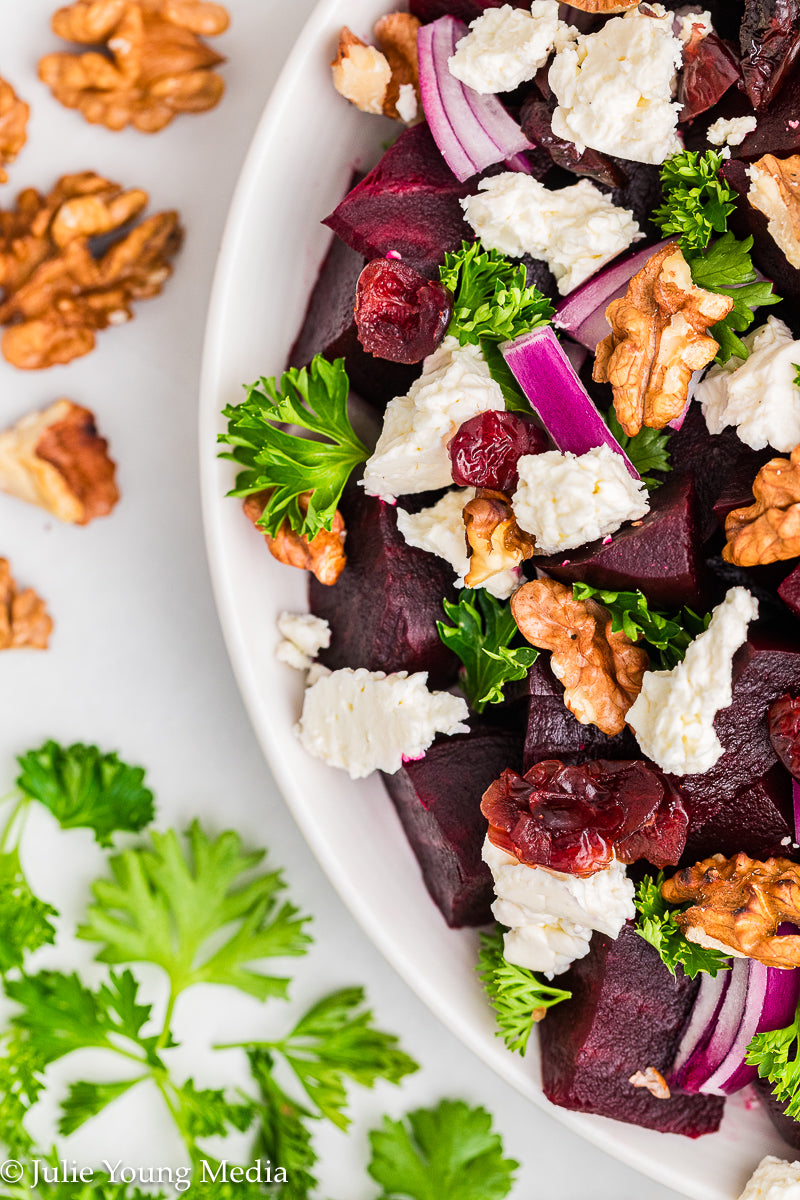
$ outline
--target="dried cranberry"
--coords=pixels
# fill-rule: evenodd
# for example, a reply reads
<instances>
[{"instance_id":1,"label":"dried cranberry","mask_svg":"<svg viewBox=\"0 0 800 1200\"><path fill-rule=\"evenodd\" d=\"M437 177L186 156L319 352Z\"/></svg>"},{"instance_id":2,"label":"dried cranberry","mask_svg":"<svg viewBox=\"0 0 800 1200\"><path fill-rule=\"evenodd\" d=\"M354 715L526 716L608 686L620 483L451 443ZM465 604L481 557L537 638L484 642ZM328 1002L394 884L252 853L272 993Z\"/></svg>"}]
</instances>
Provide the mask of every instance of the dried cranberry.
<instances>
[{"instance_id":1,"label":"dried cranberry","mask_svg":"<svg viewBox=\"0 0 800 1200\"><path fill-rule=\"evenodd\" d=\"M769 736L776 754L792 775L800 779L800 697L792 697L787 694L775 700L769 707L768 716Z\"/></svg>"},{"instance_id":2,"label":"dried cranberry","mask_svg":"<svg viewBox=\"0 0 800 1200\"><path fill-rule=\"evenodd\" d=\"M800 0L745 0L745 10L740 29L740 41L745 89L755 109L760 110L766 107L782 84L800 49Z\"/></svg>"},{"instance_id":3,"label":"dried cranberry","mask_svg":"<svg viewBox=\"0 0 800 1200\"><path fill-rule=\"evenodd\" d=\"M529 865L537 865L584 877L608 866L614 857L626 864L642 858L659 867L678 863L686 841L688 816L677 789L658 769L643 761L592 760L572 766L553 759L536 763L523 777L508 769L484 794L481 809L489 822L489 836L492 843Z\"/></svg>"},{"instance_id":4,"label":"dried cranberry","mask_svg":"<svg viewBox=\"0 0 800 1200\"><path fill-rule=\"evenodd\" d=\"M714 106L731 86L740 79L741 73L738 58L733 49L712 32L704 37L694 35L684 47L683 54L684 65L679 77L677 100L681 103L680 122L688 122Z\"/></svg>"},{"instance_id":5,"label":"dried cranberry","mask_svg":"<svg viewBox=\"0 0 800 1200\"><path fill-rule=\"evenodd\" d=\"M524 455L542 453L548 446L547 437L539 427L517 414L506 412L490 411L475 416L461 425L449 444L454 482L459 486L470 486L503 492L510 495L516 488L518 479L517 462Z\"/></svg>"},{"instance_id":6,"label":"dried cranberry","mask_svg":"<svg viewBox=\"0 0 800 1200\"><path fill-rule=\"evenodd\" d=\"M452 313L452 295L442 284L430 281L414 269L394 259L376 259L367 264L358 279L355 303L355 319L359 340L366 351L373 355L390 361L409 364L418 362L434 351L445 335Z\"/></svg>"}]
</instances>

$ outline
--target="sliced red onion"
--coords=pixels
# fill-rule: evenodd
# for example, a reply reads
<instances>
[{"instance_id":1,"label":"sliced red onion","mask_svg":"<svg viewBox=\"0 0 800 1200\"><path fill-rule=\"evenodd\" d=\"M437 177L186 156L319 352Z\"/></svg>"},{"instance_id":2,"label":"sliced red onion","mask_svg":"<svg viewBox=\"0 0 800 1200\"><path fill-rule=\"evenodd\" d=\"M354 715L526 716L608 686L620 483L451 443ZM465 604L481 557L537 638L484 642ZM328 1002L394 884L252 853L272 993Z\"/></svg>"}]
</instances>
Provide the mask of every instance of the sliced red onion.
<instances>
[{"instance_id":1,"label":"sliced red onion","mask_svg":"<svg viewBox=\"0 0 800 1200\"><path fill-rule=\"evenodd\" d=\"M508 170L528 174L533 174L533 167L524 153L521 152L506 159L504 164Z\"/></svg>"},{"instance_id":2,"label":"sliced red onion","mask_svg":"<svg viewBox=\"0 0 800 1200\"><path fill-rule=\"evenodd\" d=\"M706 973L702 974L699 990L690 1014L690 1018L677 1049L676 1055L667 1079L670 1086L680 1090L684 1088L687 1064L707 1045L714 1027L730 981L730 970L719 971L714 977Z\"/></svg>"},{"instance_id":3,"label":"sliced red onion","mask_svg":"<svg viewBox=\"0 0 800 1200\"><path fill-rule=\"evenodd\" d=\"M604 313L611 301L624 295L630 280L661 247L667 245L666 240L654 246L649 246L614 262L573 291L556 307L554 325L568 333L572 338L594 353L599 342L612 331Z\"/></svg>"},{"instance_id":4,"label":"sliced red onion","mask_svg":"<svg viewBox=\"0 0 800 1200\"><path fill-rule=\"evenodd\" d=\"M458 179L463 181L476 172L475 165L455 133L443 106L434 60L433 42L436 22L420 26L418 33L419 82L423 111L442 157Z\"/></svg>"},{"instance_id":5,"label":"sliced red onion","mask_svg":"<svg viewBox=\"0 0 800 1200\"><path fill-rule=\"evenodd\" d=\"M727 974L729 978L723 1001L710 1028L710 1035L707 1040L701 1039L696 1048L682 1068L682 1088L685 1092L696 1093L703 1090L704 1086L730 1052L740 1026L747 998L750 960L735 957Z\"/></svg>"},{"instance_id":6,"label":"sliced red onion","mask_svg":"<svg viewBox=\"0 0 800 1200\"><path fill-rule=\"evenodd\" d=\"M609 429L584 387L552 328L545 325L501 346L503 356L525 395L559 450L581 455L604 443L621 456L633 479L641 478Z\"/></svg>"}]
</instances>

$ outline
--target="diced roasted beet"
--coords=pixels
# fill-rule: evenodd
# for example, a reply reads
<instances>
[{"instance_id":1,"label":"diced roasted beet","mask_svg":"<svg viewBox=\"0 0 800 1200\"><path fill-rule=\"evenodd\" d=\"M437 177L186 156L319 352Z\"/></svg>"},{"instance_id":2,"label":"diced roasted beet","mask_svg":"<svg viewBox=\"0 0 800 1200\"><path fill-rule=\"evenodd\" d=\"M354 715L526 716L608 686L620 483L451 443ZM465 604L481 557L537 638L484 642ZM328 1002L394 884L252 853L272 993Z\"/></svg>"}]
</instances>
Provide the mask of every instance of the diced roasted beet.
<instances>
[{"instance_id":1,"label":"diced roasted beet","mask_svg":"<svg viewBox=\"0 0 800 1200\"><path fill-rule=\"evenodd\" d=\"M742 72L747 93L756 110L765 108L780 88L800 49L800 2L796 0L745 0L745 13L740 29L740 45L742 53Z\"/></svg>"},{"instance_id":2,"label":"diced roasted beet","mask_svg":"<svg viewBox=\"0 0 800 1200\"><path fill-rule=\"evenodd\" d=\"M679 76L677 100L682 106L679 119L682 123L690 121L713 107L741 76L739 59L733 48L713 32L690 41L683 48L683 68Z\"/></svg>"},{"instance_id":3,"label":"diced roasted beet","mask_svg":"<svg viewBox=\"0 0 800 1200\"><path fill-rule=\"evenodd\" d=\"M777 245L768 231L768 218L752 206L747 199L750 183L745 162L732 158L722 165L720 173L737 192L736 210L729 219L730 227L738 237L753 236L752 258L755 265L769 279L773 281L776 293L796 301L800 301L800 271L790 265L784 253Z\"/></svg>"},{"instance_id":4,"label":"diced roasted beet","mask_svg":"<svg viewBox=\"0 0 800 1200\"><path fill-rule=\"evenodd\" d=\"M684 788L686 803L692 813L683 860L684 865L698 861L718 852L730 855L741 850L754 858L763 860L771 856L795 857L789 843L794 840L793 810L790 778L780 763L761 776L742 787L727 802L716 807L709 813L705 803L697 803L697 790L693 783ZM683 786L687 776L677 782Z\"/></svg>"},{"instance_id":5,"label":"diced roasted beet","mask_svg":"<svg viewBox=\"0 0 800 1200\"><path fill-rule=\"evenodd\" d=\"M309 580L310 612L329 621L332 635L330 647L320 653L320 661L329 668L362 667L372 671L428 671L430 687L446 687L455 681L460 661L441 643L435 622L443 617L442 598L455 599L452 567L441 558L408 545L397 528L396 507L365 495L362 488L353 486L346 491L339 506L347 528L347 564L334 588L323 587L311 576Z\"/></svg>"},{"instance_id":6,"label":"diced roasted beet","mask_svg":"<svg viewBox=\"0 0 800 1200\"><path fill-rule=\"evenodd\" d=\"M521 456L541 453L548 448L548 438L541 428L528 419L515 413L490 411L476 416L461 425L449 445L454 481L460 487L472 486L511 494L516 488L518 480L517 463Z\"/></svg>"},{"instance_id":7,"label":"diced roasted beet","mask_svg":"<svg viewBox=\"0 0 800 1200\"><path fill-rule=\"evenodd\" d=\"M769 627L774 635L785 635L790 641L796 637L797 629L777 594L777 589L787 571L787 563L777 563L749 568L743 568L725 561L717 554L705 560L712 578L712 606L722 601L731 587L742 586L748 589L759 603L759 618L761 625Z\"/></svg>"},{"instance_id":8,"label":"diced roasted beet","mask_svg":"<svg viewBox=\"0 0 800 1200\"><path fill-rule=\"evenodd\" d=\"M699 404L693 403L680 430L670 435L669 448L673 470L670 479L688 474L694 481L700 533L703 542L718 531L718 523L714 513L714 505L730 477L732 466L745 448L732 427L724 429L721 434L713 435L709 432Z\"/></svg>"},{"instance_id":9,"label":"diced roasted beet","mask_svg":"<svg viewBox=\"0 0 800 1200\"><path fill-rule=\"evenodd\" d=\"M732 462L727 480L713 506L713 512L720 526L724 528L725 520L728 514L735 509L752 505L754 501L753 490L753 483L760 468L774 455L774 451L769 448L759 451L754 450L742 444L742 448Z\"/></svg>"},{"instance_id":10,"label":"diced roasted beet","mask_svg":"<svg viewBox=\"0 0 800 1200\"><path fill-rule=\"evenodd\" d=\"M381 409L394 397L405 393L419 373L419 367L391 363L367 354L359 342L354 317L354 299L357 282L366 260L334 235L311 295L300 331L289 356L288 366L298 367L307 365L318 352L330 360L343 356L351 386L358 395Z\"/></svg>"},{"instance_id":11,"label":"diced roasted beet","mask_svg":"<svg viewBox=\"0 0 800 1200\"><path fill-rule=\"evenodd\" d=\"M324 222L352 248L369 259L381 258L392 252L399 253L401 260L430 278L438 277L438 268L446 253L458 249L464 239L472 240L472 233L465 220L458 200L474 190L474 183L458 181L444 162L427 126L423 123L403 131L365 178L354 187Z\"/></svg>"},{"instance_id":12,"label":"diced roasted beet","mask_svg":"<svg viewBox=\"0 0 800 1200\"><path fill-rule=\"evenodd\" d=\"M612 536L610 541L597 541L586 547L545 558L536 557L533 561L550 575L566 583L585 582L592 586L615 590L641 589L654 607L671 608L683 606L702 607L706 590L705 572L692 480L684 476L672 478L651 495L651 511L639 522L625 526Z\"/></svg>"},{"instance_id":13,"label":"diced roasted beet","mask_svg":"<svg viewBox=\"0 0 800 1200\"><path fill-rule=\"evenodd\" d=\"M773 701L768 710L768 723L770 739L777 756L789 772L796 778L800 778L800 697L787 694Z\"/></svg>"},{"instance_id":14,"label":"diced roasted beet","mask_svg":"<svg viewBox=\"0 0 800 1200\"><path fill-rule=\"evenodd\" d=\"M467 24L481 15L486 9L500 7L505 3L510 3L514 7L526 8L530 6L523 0L409 0L409 11L423 23L429 23L443 16L451 15Z\"/></svg>"},{"instance_id":15,"label":"diced roasted beet","mask_svg":"<svg viewBox=\"0 0 800 1200\"><path fill-rule=\"evenodd\" d=\"M520 114L520 123L526 137L535 145L546 149L553 162L579 176L583 176L612 188L623 187L628 181L628 176L620 161L589 148L579 153L574 144L554 135L551 125L554 103L540 99L534 91L523 103Z\"/></svg>"},{"instance_id":16,"label":"diced roasted beet","mask_svg":"<svg viewBox=\"0 0 800 1200\"><path fill-rule=\"evenodd\" d=\"M657 867L678 864L685 843L688 817L676 787L655 766L642 760L627 761L595 759L573 765L552 758L535 764L523 776L508 768L485 791L480 810L489 822L489 836L493 844L530 866L541 866L579 876L587 876L610 865L614 858L628 864L643 858Z\"/></svg>"},{"instance_id":17,"label":"diced roasted beet","mask_svg":"<svg viewBox=\"0 0 800 1200\"><path fill-rule=\"evenodd\" d=\"M489 923L494 895L491 872L480 856L488 825L479 808L483 792L502 769L521 766L521 737L500 730L477 727L468 734L437 740L422 759L406 762L398 773L383 778L420 866L428 890L450 927Z\"/></svg>"},{"instance_id":18,"label":"diced roasted beet","mask_svg":"<svg viewBox=\"0 0 800 1200\"><path fill-rule=\"evenodd\" d=\"M789 1101L779 1101L773 1093L772 1084L766 1079L757 1079L753 1085L760 1101L775 1129L787 1144L797 1149L800 1148L800 1122L786 1115L785 1110Z\"/></svg>"},{"instance_id":19,"label":"diced roasted beet","mask_svg":"<svg viewBox=\"0 0 800 1200\"><path fill-rule=\"evenodd\" d=\"M409 364L418 363L434 352L443 339L453 312L453 296L443 284L428 279L407 265L395 259L374 259L365 266L358 279L355 296L355 320L359 341L369 354L395 362Z\"/></svg>"},{"instance_id":20,"label":"diced roasted beet","mask_svg":"<svg viewBox=\"0 0 800 1200\"><path fill-rule=\"evenodd\" d=\"M557 758L566 762L579 762L594 758L617 759L633 759L642 757L634 736L627 728L613 737L603 734L594 724L582 725L565 706L563 698L563 686L557 681L544 657L540 657L529 672L527 685L530 693L529 713L523 764L525 770L543 759Z\"/></svg>"},{"instance_id":21,"label":"diced roasted beet","mask_svg":"<svg viewBox=\"0 0 800 1200\"><path fill-rule=\"evenodd\" d=\"M637 934L629 922L616 940L595 933L589 954L557 978L558 985L572 991L572 999L550 1009L539 1027L543 1090L551 1102L572 1110L597 1114L655 1130L697 1137L718 1129L724 1106L723 1097L674 1095L668 1100L655 1099L646 1088L636 1088L628 1081L637 1072L652 1066L662 1074L669 1068L700 983L686 979L679 967L677 977L672 976L654 949Z\"/></svg>"},{"instance_id":22,"label":"diced roasted beet","mask_svg":"<svg viewBox=\"0 0 800 1200\"><path fill-rule=\"evenodd\" d=\"M787 576L781 584L778 590L778 594L784 603L794 616L800 618L800 566L798 566Z\"/></svg>"},{"instance_id":23,"label":"diced roasted beet","mask_svg":"<svg viewBox=\"0 0 800 1200\"><path fill-rule=\"evenodd\" d=\"M555 277L543 260L534 259L525 254L520 260L526 268L526 286L535 287L555 304L561 299Z\"/></svg>"}]
</instances>

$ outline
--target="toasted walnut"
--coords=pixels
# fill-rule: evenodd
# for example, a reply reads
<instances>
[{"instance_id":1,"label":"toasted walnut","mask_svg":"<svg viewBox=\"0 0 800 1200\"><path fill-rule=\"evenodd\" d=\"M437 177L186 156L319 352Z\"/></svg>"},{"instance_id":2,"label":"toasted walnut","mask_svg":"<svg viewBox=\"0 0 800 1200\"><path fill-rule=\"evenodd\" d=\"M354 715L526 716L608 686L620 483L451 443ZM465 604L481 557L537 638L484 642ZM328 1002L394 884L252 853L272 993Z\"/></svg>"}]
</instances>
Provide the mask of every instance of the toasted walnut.
<instances>
[{"instance_id":1,"label":"toasted walnut","mask_svg":"<svg viewBox=\"0 0 800 1200\"><path fill-rule=\"evenodd\" d=\"M52 24L55 33L70 41L101 46L104 52L93 50L80 54L62 52L47 55L39 62L39 76L63 105L79 110L87 121L119 130L130 124L142 132L158 132L178 114L204 112L216 106L224 91L224 82L212 68L225 60L199 37L222 34L230 21L224 7L201 0L80 0L55 14Z\"/></svg>"},{"instance_id":2,"label":"toasted walnut","mask_svg":"<svg viewBox=\"0 0 800 1200\"><path fill-rule=\"evenodd\" d=\"M286 565L310 570L322 585L332 585L336 583L346 563L344 550L345 530L344 520L337 509L331 532L322 530L311 540L292 530L287 518L283 521L275 538L270 537L257 523L263 512L270 492L257 492L247 497L243 504L244 512L262 534L272 555ZM311 492L298 496L301 511L306 512Z\"/></svg>"},{"instance_id":3,"label":"toasted walnut","mask_svg":"<svg viewBox=\"0 0 800 1200\"><path fill-rule=\"evenodd\" d=\"M132 319L131 301L156 296L171 272L170 260L179 248L182 236L176 212L168 211L146 218L108 246L108 239L140 213L147 201L147 194L139 189L124 191L119 185L91 172L63 177L46 196L31 188L19 194L15 210L0 210L0 323L8 326L2 338L2 353L9 362L24 369L37 369L71 361L93 349L96 331ZM97 252L93 239L105 238L105 249Z\"/></svg>"},{"instance_id":4,"label":"toasted walnut","mask_svg":"<svg viewBox=\"0 0 800 1200\"><path fill-rule=\"evenodd\" d=\"M383 101L383 115L411 123L415 118L420 104L417 41L420 20L407 12L396 12L385 15L375 25L374 32L378 46L388 62L391 71L391 75ZM413 115L408 112L401 99L401 87L412 88L415 105Z\"/></svg>"},{"instance_id":5,"label":"toasted walnut","mask_svg":"<svg viewBox=\"0 0 800 1200\"><path fill-rule=\"evenodd\" d=\"M605 15L619 13L635 7L639 4L641 0L575 0L575 3L571 1L571 6L585 12Z\"/></svg>"},{"instance_id":6,"label":"toasted walnut","mask_svg":"<svg viewBox=\"0 0 800 1200\"><path fill-rule=\"evenodd\" d=\"M463 512L467 541L471 551L469 571L465 578L465 585L470 588L479 587L498 573L518 566L535 553L535 540L518 527L509 498L502 492L478 489L475 497L465 505Z\"/></svg>"},{"instance_id":7,"label":"toasted walnut","mask_svg":"<svg viewBox=\"0 0 800 1200\"><path fill-rule=\"evenodd\" d=\"M0 558L0 650L19 648L46 649L53 624L47 612L44 601L31 589L19 590L11 574L9 562L4 558Z\"/></svg>"},{"instance_id":8,"label":"toasted walnut","mask_svg":"<svg viewBox=\"0 0 800 1200\"><path fill-rule=\"evenodd\" d=\"M642 1071L638 1071L628 1079L628 1083L637 1088L646 1088L655 1099L669 1099L671 1095L670 1089L661 1073L651 1066Z\"/></svg>"},{"instance_id":9,"label":"toasted walnut","mask_svg":"<svg viewBox=\"0 0 800 1200\"><path fill-rule=\"evenodd\" d=\"M718 343L706 333L707 328L724 318L733 306L732 298L693 286L689 267L676 243L671 243L657 251L630 281L625 297L612 301L605 311L613 332L599 343L592 378L612 385L616 415L626 434L635 436L643 426L662 428L681 413L686 404L691 374L710 363L718 349Z\"/></svg>"},{"instance_id":10,"label":"toasted walnut","mask_svg":"<svg viewBox=\"0 0 800 1200\"><path fill-rule=\"evenodd\" d=\"M748 193L748 203L768 217L768 231L792 267L800 268L800 154L781 160L768 153L750 166L750 187Z\"/></svg>"},{"instance_id":11,"label":"toasted walnut","mask_svg":"<svg viewBox=\"0 0 800 1200\"><path fill-rule=\"evenodd\" d=\"M0 79L0 183L5 183L8 177L3 165L14 161L26 140L26 126L30 111L28 105L17 96L13 88L7 81Z\"/></svg>"},{"instance_id":12,"label":"toasted walnut","mask_svg":"<svg viewBox=\"0 0 800 1200\"><path fill-rule=\"evenodd\" d=\"M511 599L512 613L522 634L533 646L552 651L550 664L554 674L564 685L564 703L582 724L595 724L602 732L613 736L624 729L626 714L641 690L643 675L650 665L647 652L633 643L623 631L612 632L612 616L603 606L591 599L580 601L574 599L571 587L551 579L542 579L522 585Z\"/></svg>"},{"instance_id":13,"label":"toasted walnut","mask_svg":"<svg viewBox=\"0 0 800 1200\"><path fill-rule=\"evenodd\" d=\"M45 410L27 415L11 428L0 434L0 489L21 499L45 508L60 520L84 525L95 517L107 515L120 497L115 482L115 465L107 453L107 441L98 435L92 412L67 400L59 400Z\"/></svg>"},{"instance_id":14,"label":"toasted walnut","mask_svg":"<svg viewBox=\"0 0 800 1200\"><path fill-rule=\"evenodd\" d=\"M800 445L791 452L791 458L774 457L760 469L753 483L754 502L751 506L731 511L726 518L725 527L727 542L722 552L724 560L743 567L755 566L800 556Z\"/></svg>"},{"instance_id":15,"label":"toasted walnut","mask_svg":"<svg viewBox=\"0 0 800 1200\"><path fill-rule=\"evenodd\" d=\"M364 43L345 26L340 32L336 58L331 65L334 86L339 93L364 113L382 114L392 73L387 57L379 50Z\"/></svg>"},{"instance_id":16,"label":"toasted walnut","mask_svg":"<svg viewBox=\"0 0 800 1200\"><path fill-rule=\"evenodd\" d=\"M670 904L691 903L692 907L675 917L688 940L738 956L749 957L772 967L787 969L800 967L800 935L777 935L778 926L783 922L800 923L800 865L783 858L771 858L763 862L751 859L742 852L731 858L718 854L679 871L662 885L662 895Z\"/></svg>"}]
</instances>

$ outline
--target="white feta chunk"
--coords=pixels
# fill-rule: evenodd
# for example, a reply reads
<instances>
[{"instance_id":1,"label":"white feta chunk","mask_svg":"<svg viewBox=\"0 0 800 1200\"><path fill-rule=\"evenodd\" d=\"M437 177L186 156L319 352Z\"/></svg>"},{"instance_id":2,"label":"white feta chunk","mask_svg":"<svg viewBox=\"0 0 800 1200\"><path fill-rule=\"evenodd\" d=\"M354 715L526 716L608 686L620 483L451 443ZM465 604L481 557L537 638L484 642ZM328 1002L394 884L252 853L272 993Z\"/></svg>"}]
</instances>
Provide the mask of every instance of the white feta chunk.
<instances>
[{"instance_id":1,"label":"white feta chunk","mask_svg":"<svg viewBox=\"0 0 800 1200\"><path fill-rule=\"evenodd\" d=\"M448 336L431 356L424 360L422 375L413 383L407 395L390 400L385 413L383 427L374 452L365 465L363 485L367 493L390 501L401 495L441 488L452 483L451 463L447 445L459 426L472 417L487 411L505 411L505 402L500 387L492 378L479 346L470 344L460 347L456 337Z\"/></svg>"},{"instance_id":2,"label":"white feta chunk","mask_svg":"<svg viewBox=\"0 0 800 1200\"><path fill-rule=\"evenodd\" d=\"M626 921L634 916L634 886L623 865L615 861L586 878L521 863L513 856L493 845L487 836L481 855L493 873L496 900L491 908L497 921L509 928L504 937L504 955L507 961L534 971L540 971L551 977L565 971L572 962L588 953L592 933L595 929L615 939Z\"/></svg>"},{"instance_id":3,"label":"white feta chunk","mask_svg":"<svg viewBox=\"0 0 800 1200\"><path fill-rule=\"evenodd\" d=\"M746 361L733 357L723 366L714 366L696 388L695 395L701 404L708 430L715 435L731 424L735 426L739 439L754 449L761 449L769 445L782 452L790 452L800 441L800 389L795 382L800 361L800 341L795 340L787 325L771 315L765 324L742 339L751 353Z\"/></svg>"},{"instance_id":4,"label":"white feta chunk","mask_svg":"<svg viewBox=\"0 0 800 1200\"><path fill-rule=\"evenodd\" d=\"M739 1200L800 1200L800 1162L789 1162L773 1156L765 1156L748 1182Z\"/></svg>"},{"instance_id":5,"label":"white feta chunk","mask_svg":"<svg viewBox=\"0 0 800 1200\"><path fill-rule=\"evenodd\" d=\"M744 141L745 137L756 129L757 121L756 116L745 116L731 119L719 118L707 129L707 140L713 145L720 146L724 145L731 146L738 146Z\"/></svg>"},{"instance_id":6,"label":"white feta chunk","mask_svg":"<svg viewBox=\"0 0 800 1200\"><path fill-rule=\"evenodd\" d=\"M556 451L522 456L517 463L519 482L511 501L519 527L535 537L537 550L540 554L551 554L580 546L615 532L626 521L641 518L649 511L648 493L643 483L630 477L621 456L604 443L580 456Z\"/></svg>"},{"instance_id":7,"label":"white feta chunk","mask_svg":"<svg viewBox=\"0 0 800 1200\"><path fill-rule=\"evenodd\" d=\"M456 574L456 587L462 588L469 566L463 508L476 494L474 488L452 489L434 505L413 514L401 509L397 511L397 525L407 544L435 554L449 562ZM519 584L519 573L517 569L510 568L498 572L482 585L492 595L500 599L507 599Z\"/></svg>"},{"instance_id":8,"label":"white feta chunk","mask_svg":"<svg viewBox=\"0 0 800 1200\"><path fill-rule=\"evenodd\" d=\"M558 52L547 76L558 103L552 117L552 133L574 143L581 153L587 146L611 155L656 165L683 149L676 132L680 105L674 102L676 73L682 62L682 41L673 35L673 14L654 4L645 12L633 8L623 16L609 19L599 31L579 37Z\"/></svg>"},{"instance_id":9,"label":"white feta chunk","mask_svg":"<svg viewBox=\"0 0 800 1200\"><path fill-rule=\"evenodd\" d=\"M703 773L715 765L724 752L713 724L718 711L732 703L732 664L735 653L746 640L749 622L758 616L758 603L746 588L734 587L728 591L725 600L714 609L709 627L692 641L682 662L669 671L645 672L640 694L627 714L627 720L643 752L665 771L678 775Z\"/></svg>"},{"instance_id":10,"label":"white feta chunk","mask_svg":"<svg viewBox=\"0 0 800 1200\"><path fill-rule=\"evenodd\" d=\"M405 83L400 85L399 92L395 105L396 110L402 121L406 124L410 124L416 120L418 116L418 103L417 94L414 85L410 83Z\"/></svg>"},{"instance_id":11,"label":"white feta chunk","mask_svg":"<svg viewBox=\"0 0 800 1200\"><path fill-rule=\"evenodd\" d=\"M710 11L704 11L700 13L692 13L678 17L678 25L677 35L684 45L697 36L701 40L714 30Z\"/></svg>"},{"instance_id":12,"label":"white feta chunk","mask_svg":"<svg viewBox=\"0 0 800 1200\"><path fill-rule=\"evenodd\" d=\"M546 261L557 281L559 292L565 296L642 236L631 211L618 207L590 181L584 179L566 188L551 190L532 177L518 172L505 172L479 182L479 193L461 200L466 219L485 247L515 257L527 254Z\"/></svg>"},{"instance_id":13,"label":"white feta chunk","mask_svg":"<svg viewBox=\"0 0 800 1200\"><path fill-rule=\"evenodd\" d=\"M279 614L276 624L283 639L276 648L276 659L300 670L309 669L320 650L330 646L331 633L328 621L308 613L298 614L285 611Z\"/></svg>"},{"instance_id":14,"label":"white feta chunk","mask_svg":"<svg viewBox=\"0 0 800 1200\"><path fill-rule=\"evenodd\" d=\"M557 0L533 0L530 12L507 4L486 10L470 24L470 32L458 42L455 52L448 60L449 72L465 85L482 94L510 91L533 77L538 69L545 64L564 25L559 19Z\"/></svg>"},{"instance_id":15,"label":"white feta chunk","mask_svg":"<svg viewBox=\"0 0 800 1200\"><path fill-rule=\"evenodd\" d=\"M332 766L346 770L353 779L362 778L377 770L393 773L400 769L403 759L421 758L439 732L448 735L467 732L468 709L465 700L445 692L430 692L426 686L427 672L386 674L362 669L343 668L317 679L305 692L302 714L296 732L304 748L311 754Z\"/></svg>"}]
</instances>

